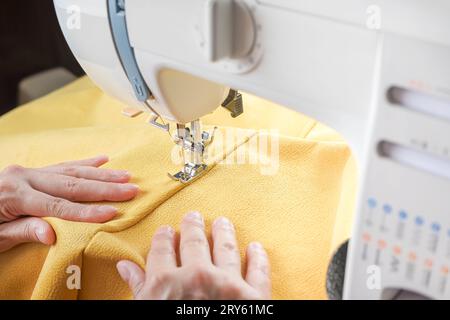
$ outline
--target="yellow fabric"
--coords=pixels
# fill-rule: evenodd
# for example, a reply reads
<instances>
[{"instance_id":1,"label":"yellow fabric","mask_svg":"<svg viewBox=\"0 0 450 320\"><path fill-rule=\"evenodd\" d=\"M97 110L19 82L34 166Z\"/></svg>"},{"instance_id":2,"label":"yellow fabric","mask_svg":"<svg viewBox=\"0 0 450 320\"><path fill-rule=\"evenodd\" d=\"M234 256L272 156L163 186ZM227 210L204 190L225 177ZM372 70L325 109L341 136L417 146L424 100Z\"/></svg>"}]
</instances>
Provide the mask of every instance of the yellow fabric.
<instances>
[{"instance_id":1,"label":"yellow fabric","mask_svg":"<svg viewBox=\"0 0 450 320\"><path fill-rule=\"evenodd\" d=\"M219 126L222 131L231 127L267 129L259 132L232 130L236 136L220 135L214 145L220 145L221 137L228 142L224 149L211 147L209 161L212 165L225 158L222 163L216 164L200 179L189 185L183 186L167 178L167 172L175 173L180 168L171 161L172 143L167 135L145 123L145 114L133 119L124 118L120 112L124 106L105 95L85 77L70 85L44 98L16 109L0 118L0 169L12 164L35 167L104 154L110 155L111 161L105 167L128 170L134 174L133 182L139 184L142 190L137 198L129 202L118 204L121 214L114 220L105 224L74 223L51 218L47 219L57 232L57 243L50 248L37 244L24 244L0 255L0 299L122 299L131 297L131 293L118 275L114 265L121 259L132 259L143 266L153 232L160 225L169 224L177 228L182 217L187 211L198 210L206 216L207 225L222 214L235 222L242 251L249 242L255 240L261 241L267 249L272 263L274 299L325 299L325 272L333 249L348 236L353 209L355 182L355 165L347 146L336 133L311 119L250 95L244 95L246 113L235 120L222 108L204 119L204 123ZM266 136L275 137L275 131L269 129L279 129L279 167L276 175L262 175L260 164L233 164L231 160L241 154L255 156L254 144ZM82 271L81 290L69 290L66 284L68 276L66 269L71 265L78 265Z\"/></svg>"}]
</instances>

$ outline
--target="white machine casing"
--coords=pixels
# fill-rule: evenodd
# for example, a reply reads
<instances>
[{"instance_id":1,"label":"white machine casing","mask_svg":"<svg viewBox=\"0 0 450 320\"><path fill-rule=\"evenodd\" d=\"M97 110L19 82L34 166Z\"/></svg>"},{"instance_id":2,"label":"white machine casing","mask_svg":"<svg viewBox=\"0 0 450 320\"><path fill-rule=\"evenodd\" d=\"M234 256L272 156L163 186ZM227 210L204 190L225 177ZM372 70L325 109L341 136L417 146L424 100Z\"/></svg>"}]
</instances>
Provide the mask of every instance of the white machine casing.
<instances>
[{"instance_id":1,"label":"white machine casing","mask_svg":"<svg viewBox=\"0 0 450 320\"><path fill-rule=\"evenodd\" d=\"M443 0L313 0L124 0L128 36L141 74L152 93L149 104L161 117L180 123L186 123L202 117L218 108L230 88L245 91L284 105L314 118L337 130L348 142L357 158L360 176L357 208L347 263L344 295L345 299L389 299L397 297L402 290L430 298L450 298L450 2ZM107 93L129 105L149 110L137 100L117 53L111 31L106 0L54 0L59 22L72 51L90 78ZM369 20L374 13L379 15L379 25L372 25ZM80 13L79 28L70 19Z\"/></svg>"}]
</instances>

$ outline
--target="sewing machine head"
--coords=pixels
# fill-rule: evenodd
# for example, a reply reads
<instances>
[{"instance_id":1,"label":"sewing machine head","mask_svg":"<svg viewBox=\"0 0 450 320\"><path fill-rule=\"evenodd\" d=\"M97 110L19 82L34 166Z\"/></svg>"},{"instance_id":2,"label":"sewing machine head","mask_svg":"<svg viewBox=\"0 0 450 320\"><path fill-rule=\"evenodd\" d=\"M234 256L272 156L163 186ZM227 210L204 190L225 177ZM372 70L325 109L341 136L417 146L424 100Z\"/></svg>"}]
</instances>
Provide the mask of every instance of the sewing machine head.
<instances>
[{"instance_id":1,"label":"sewing machine head","mask_svg":"<svg viewBox=\"0 0 450 320\"><path fill-rule=\"evenodd\" d=\"M385 247L396 243L403 245L403 252L410 252L447 270L449 261L444 252L450 244L439 227L450 226L450 217L444 214L450 206L450 123L450 42L449 1L403 0L320 0L314 1L277 0L54 0L61 27L75 56L93 81L106 92L127 104L149 112L153 115L150 123L167 131L166 119L178 124L175 140L185 152L185 167L172 177L182 182L190 182L204 171L203 153L212 137L201 130L199 119L223 104L235 116L242 112L242 101L238 92L229 88L244 90L290 107L333 127L347 139L360 164L361 174L359 198L349 258L345 297L350 298L387 298L396 294L392 287L407 288L431 297L450 297L450 288L437 285L447 279L446 274L408 260L406 256L393 256ZM367 289L367 269L372 266L378 267L383 276L382 286ZM393 268L389 262L391 258L398 262ZM420 226L413 221L427 221ZM421 281L422 271L426 278Z\"/></svg>"},{"instance_id":2,"label":"sewing machine head","mask_svg":"<svg viewBox=\"0 0 450 320\"><path fill-rule=\"evenodd\" d=\"M225 86L179 70L171 63L148 47L154 40L156 20L163 18L156 13L151 15L155 22L155 26L147 26L154 32L135 33L133 29L143 30L139 21L149 20L144 8L149 8L159 4L153 2L114 0L103 1L81 0L76 1L58 0L55 3L61 25L73 52L91 79L106 92L129 105L150 113L149 123L156 127L168 131L170 130L167 120L177 123L175 141L181 148L185 162L183 170L171 177L184 183L190 182L199 176L206 168L203 158L204 151L213 138L213 133L203 132L199 118L213 111L221 105L229 110L234 118L243 112L242 96L237 92ZM188 3L198 10L200 20L193 25L197 37L199 52L207 62L221 64L226 69L240 69L249 67L221 61L238 59L240 65L251 55L255 41L255 26L248 7L243 2L227 1L198 1ZM142 51L137 43L145 43ZM170 46L169 38L165 38L166 45ZM131 23L134 18L136 14L136 23ZM173 46L171 50L176 50L177 46Z\"/></svg>"}]
</instances>

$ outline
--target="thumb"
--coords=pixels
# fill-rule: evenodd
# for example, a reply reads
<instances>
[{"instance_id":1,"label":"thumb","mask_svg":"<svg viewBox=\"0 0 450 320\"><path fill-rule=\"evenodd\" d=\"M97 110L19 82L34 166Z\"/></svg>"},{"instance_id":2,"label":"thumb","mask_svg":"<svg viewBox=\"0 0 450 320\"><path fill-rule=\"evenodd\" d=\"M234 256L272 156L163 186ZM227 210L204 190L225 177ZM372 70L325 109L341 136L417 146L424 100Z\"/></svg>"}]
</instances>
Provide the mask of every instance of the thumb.
<instances>
[{"instance_id":1,"label":"thumb","mask_svg":"<svg viewBox=\"0 0 450 320\"><path fill-rule=\"evenodd\" d=\"M138 297L141 290L144 285L145 281L145 272L136 264L130 261L123 260L118 263L117 266L118 271L122 279L126 282L133 293L135 299Z\"/></svg>"},{"instance_id":2,"label":"thumb","mask_svg":"<svg viewBox=\"0 0 450 320\"><path fill-rule=\"evenodd\" d=\"M22 243L33 242L44 243L42 244L50 245L54 243L56 239L55 233L50 225L45 221L39 218L33 218L25 218L19 219L6 223L0 225L0 252L5 251L13 247Z\"/></svg>"}]
</instances>

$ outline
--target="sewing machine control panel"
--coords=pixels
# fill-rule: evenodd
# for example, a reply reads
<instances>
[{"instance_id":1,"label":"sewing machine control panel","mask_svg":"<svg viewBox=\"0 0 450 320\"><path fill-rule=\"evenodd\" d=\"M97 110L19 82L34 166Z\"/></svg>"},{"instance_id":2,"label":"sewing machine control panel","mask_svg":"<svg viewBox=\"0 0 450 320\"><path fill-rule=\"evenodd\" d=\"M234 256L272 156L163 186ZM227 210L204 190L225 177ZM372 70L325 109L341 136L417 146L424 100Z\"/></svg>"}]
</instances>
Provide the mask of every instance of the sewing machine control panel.
<instances>
[{"instance_id":1,"label":"sewing machine control panel","mask_svg":"<svg viewBox=\"0 0 450 320\"><path fill-rule=\"evenodd\" d=\"M384 54L389 56L382 68L376 118L379 120L374 124L362 190L359 198L357 223L351 241L347 277L347 298L368 299L396 299L404 292L412 293L421 298L445 299L450 297L450 158L448 153L450 130L450 95L447 90L450 79L441 73L442 65L431 65L426 69L411 69L425 59L437 61L440 55L448 55L450 51L447 47L417 42L412 39L404 39L394 36L384 38ZM401 51L418 53L407 61Z\"/></svg>"},{"instance_id":2,"label":"sewing machine control panel","mask_svg":"<svg viewBox=\"0 0 450 320\"><path fill-rule=\"evenodd\" d=\"M410 289L429 297L442 297L450 293L449 275L450 267L450 223L427 218L423 214L411 211L397 203L389 203L374 197L369 197L366 202L363 214L363 230L360 240L362 244L358 253L360 261L365 265L369 277L377 272L376 268L379 268L381 280L384 278L398 284L405 282ZM376 283L373 284L376 289Z\"/></svg>"}]
</instances>

